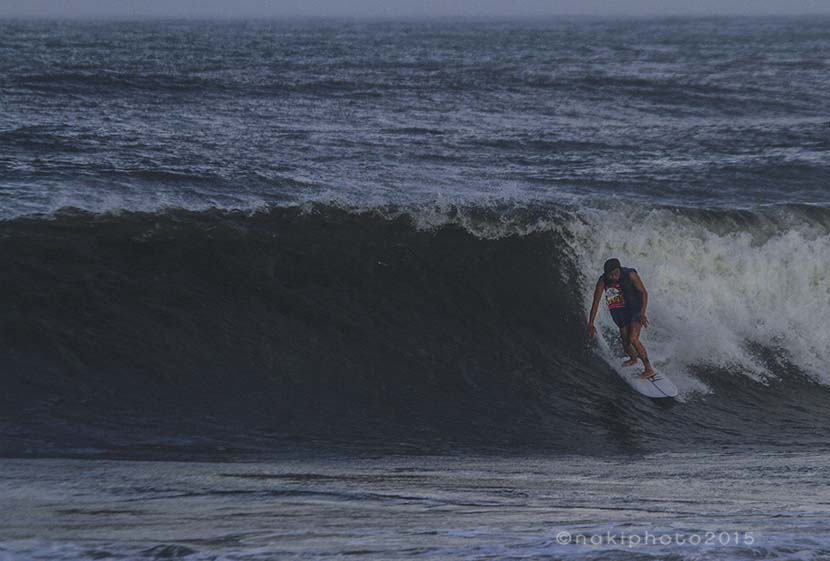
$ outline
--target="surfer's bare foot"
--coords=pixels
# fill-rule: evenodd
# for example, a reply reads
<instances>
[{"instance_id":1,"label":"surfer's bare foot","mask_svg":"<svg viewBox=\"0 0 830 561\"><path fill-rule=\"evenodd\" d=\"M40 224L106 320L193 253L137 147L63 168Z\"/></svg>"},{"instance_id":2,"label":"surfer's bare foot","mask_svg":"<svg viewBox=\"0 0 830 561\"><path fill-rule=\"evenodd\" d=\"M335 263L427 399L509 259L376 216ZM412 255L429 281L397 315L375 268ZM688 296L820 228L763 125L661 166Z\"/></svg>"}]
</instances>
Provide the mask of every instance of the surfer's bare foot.
<instances>
[{"instance_id":1,"label":"surfer's bare foot","mask_svg":"<svg viewBox=\"0 0 830 561\"><path fill-rule=\"evenodd\" d=\"M651 367L647 367L647 368L640 376L641 379L648 379L654 376L656 373Z\"/></svg>"},{"instance_id":2,"label":"surfer's bare foot","mask_svg":"<svg viewBox=\"0 0 830 561\"><path fill-rule=\"evenodd\" d=\"M639 359L637 358L633 358L624 362L622 366L626 367L630 367L631 366L636 365Z\"/></svg>"}]
</instances>

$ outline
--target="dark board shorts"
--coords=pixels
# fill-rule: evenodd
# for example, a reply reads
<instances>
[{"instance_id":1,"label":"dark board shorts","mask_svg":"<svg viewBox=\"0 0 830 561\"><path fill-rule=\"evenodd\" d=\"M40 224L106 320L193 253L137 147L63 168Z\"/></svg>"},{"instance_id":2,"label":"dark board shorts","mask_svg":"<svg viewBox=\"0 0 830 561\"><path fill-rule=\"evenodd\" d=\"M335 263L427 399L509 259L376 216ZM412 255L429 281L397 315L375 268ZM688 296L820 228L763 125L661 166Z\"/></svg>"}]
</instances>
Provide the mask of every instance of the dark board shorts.
<instances>
[{"instance_id":1,"label":"dark board shorts","mask_svg":"<svg viewBox=\"0 0 830 561\"><path fill-rule=\"evenodd\" d=\"M625 327L635 322L639 322L641 318L641 308L637 307L636 310L627 308L617 308L609 310L615 324L620 328Z\"/></svg>"}]
</instances>

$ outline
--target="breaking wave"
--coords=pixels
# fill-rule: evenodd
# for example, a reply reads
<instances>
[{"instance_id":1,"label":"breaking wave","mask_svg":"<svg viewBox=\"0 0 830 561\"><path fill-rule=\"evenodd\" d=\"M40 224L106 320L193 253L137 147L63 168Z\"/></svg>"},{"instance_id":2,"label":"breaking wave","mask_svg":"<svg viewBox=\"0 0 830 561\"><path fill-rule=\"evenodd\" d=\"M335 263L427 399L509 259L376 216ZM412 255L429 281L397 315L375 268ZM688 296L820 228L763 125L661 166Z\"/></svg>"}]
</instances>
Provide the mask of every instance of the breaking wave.
<instances>
[{"instance_id":1,"label":"breaking wave","mask_svg":"<svg viewBox=\"0 0 830 561\"><path fill-rule=\"evenodd\" d=\"M3 454L44 454L86 449L127 453L177 449L276 451L304 445L415 447L425 450L492 449L540 453L567 451L601 453L683 446L817 445L826 440L830 342L822 312L830 307L830 214L826 209L802 206L753 211L494 203L488 206L441 206L357 208L319 204L245 212L219 210L97 213L68 209L49 215L0 221L0 246L5 257L0 304ZM638 270L649 292L650 325L642 337L656 365L681 387L681 398L669 403L649 400L633 392L611 367L622 353L607 313L601 309L597 343L586 338L586 318L592 290L603 261L612 255Z\"/></svg>"}]
</instances>

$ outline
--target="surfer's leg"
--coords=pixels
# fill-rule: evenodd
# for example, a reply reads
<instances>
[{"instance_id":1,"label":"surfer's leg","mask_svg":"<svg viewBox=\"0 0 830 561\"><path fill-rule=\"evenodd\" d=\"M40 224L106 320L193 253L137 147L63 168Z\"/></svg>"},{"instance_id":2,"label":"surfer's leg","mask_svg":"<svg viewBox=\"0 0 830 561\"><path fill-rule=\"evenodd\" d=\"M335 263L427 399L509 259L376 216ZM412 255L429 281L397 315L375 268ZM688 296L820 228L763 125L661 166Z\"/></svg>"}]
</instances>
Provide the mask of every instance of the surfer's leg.
<instances>
[{"instance_id":1,"label":"surfer's leg","mask_svg":"<svg viewBox=\"0 0 830 561\"><path fill-rule=\"evenodd\" d=\"M632 345L642 360L645 368L644 372L641 375L642 378L648 378L654 375L655 373L651 365L646 351L639 339L641 325L637 320L629 325L630 340Z\"/></svg>"},{"instance_id":2,"label":"surfer's leg","mask_svg":"<svg viewBox=\"0 0 830 561\"><path fill-rule=\"evenodd\" d=\"M620 335L623 348L630 358L629 360L624 362L622 366L631 366L637 363L638 359L638 354L631 344L630 335L630 325L620 327Z\"/></svg>"}]
</instances>

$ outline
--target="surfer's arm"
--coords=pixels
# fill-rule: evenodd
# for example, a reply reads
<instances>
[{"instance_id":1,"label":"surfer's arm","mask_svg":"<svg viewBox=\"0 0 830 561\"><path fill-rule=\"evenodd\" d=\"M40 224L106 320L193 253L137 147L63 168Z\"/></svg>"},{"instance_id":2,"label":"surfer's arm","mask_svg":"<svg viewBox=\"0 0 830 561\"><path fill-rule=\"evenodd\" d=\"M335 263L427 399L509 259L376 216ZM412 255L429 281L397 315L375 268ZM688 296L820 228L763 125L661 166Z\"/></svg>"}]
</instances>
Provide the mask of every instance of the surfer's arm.
<instances>
[{"instance_id":1,"label":"surfer's arm","mask_svg":"<svg viewBox=\"0 0 830 561\"><path fill-rule=\"evenodd\" d=\"M640 322L644 327L648 325L648 319L646 313L647 306L648 302L648 294L638 274L636 272L631 274L631 279L634 286L640 293L642 297L641 318Z\"/></svg>"},{"instance_id":2,"label":"surfer's arm","mask_svg":"<svg viewBox=\"0 0 830 561\"><path fill-rule=\"evenodd\" d=\"M641 314L645 315L647 307L648 299L648 294L639 276L636 272L631 274L631 279L634 286L640 293L642 297L642 301Z\"/></svg>"},{"instance_id":3,"label":"surfer's arm","mask_svg":"<svg viewBox=\"0 0 830 561\"><path fill-rule=\"evenodd\" d=\"M593 337L594 331L594 323L597 313L600 301L601 301L604 290L604 283L601 278L597 283L594 294L593 302L591 308L588 326L589 330L589 335Z\"/></svg>"}]
</instances>

